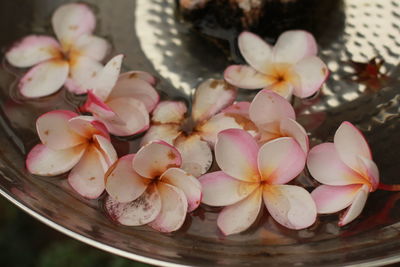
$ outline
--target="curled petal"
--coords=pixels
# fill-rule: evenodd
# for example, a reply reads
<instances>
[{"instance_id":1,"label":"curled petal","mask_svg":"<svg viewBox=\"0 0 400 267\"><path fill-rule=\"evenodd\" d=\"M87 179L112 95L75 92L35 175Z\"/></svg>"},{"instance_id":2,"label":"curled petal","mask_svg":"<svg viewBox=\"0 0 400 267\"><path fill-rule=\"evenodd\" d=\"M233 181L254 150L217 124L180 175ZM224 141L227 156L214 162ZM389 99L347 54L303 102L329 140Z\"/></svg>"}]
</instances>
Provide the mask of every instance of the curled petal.
<instances>
[{"instance_id":1,"label":"curled petal","mask_svg":"<svg viewBox=\"0 0 400 267\"><path fill-rule=\"evenodd\" d=\"M178 101L161 101L155 108L152 113L152 122L157 123L165 124L166 123L175 123L179 124L182 123L185 117L187 110L185 103Z\"/></svg>"},{"instance_id":2,"label":"curled petal","mask_svg":"<svg viewBox=\"0 0 400 267\"><path fill-rule=\"evenodd\" d=\"M189 174L181 169L177 168L169 168L160 178L160 180L165 183L172 185L182 190L185 195L188 202L188 212L195 210L199 205L201 200L202 194L201 189L201 185L197 179L193 176Z\"/></svg>"},{"instance_id":3,"label":"curled petal","mask_svg":"<svg viewBox=\"0 0 400 267\"><path fill-rule=\"evenodd\" d=\"M298 76L298 83L294 85L294 95L301 98L305 98L311 96L317 92L320 88L327 78L329 73L328 68L322 60L317 57L313 56L314 57L308 57L301 60L294 66L294 70Z\"/></svg>"},{"instance_id":4,"label":"curled petal","mask_svg":"<svg viewBox=\"0 0 400 267\"><path fill-rule=\"evenodd\" d=\"M140 175L147 178L154 178L162 175L167 169L176 167L180 167L182 162L181 156L177 149L163 141L155 141L146 145L139 150L136 155L133 161L133 169Z\"/></svg>"},{"instance_id":5,"label":"curled petal","mask_svg":"<svg viewBox=\"0 0 400 267\"><path fill-rule=\"evenodd\" d=\"M94 135L93 137L93 141L99 151L102 155L106 162L108 166L110 166L116 162L118 158L117 154L110 140L100 135Z\"/></svg>"},{"instance_id":6,"label":"curled petal","mask_svg":"<svg viewBox=\"0 0 400 267\"><path fill-rule=\"evenodd\" d=\"M232 104L236 98L237 92L236 88L230 85L223 80L208 79L200 84L195 93L194 97L194 101L192 109L192 118L197 122L206 120L226 107Z\"/></svg>"},{"instance_id":7,"label":"curled petal","mask_svg":"<svg viewBox=\"0 0 400 267\"><path fill-rule=\"evenodd\" d=\"M48 60L51 59L59 58L61 55L60 51L61 49L58 43L54 38L46 36L34 35L30 35L15 43L11 48L6 54L5 56L10 64L16 67L29 67Z\"/></svg>"},{"instance_id":8,"label":"curled petal","mask_svg":"<svg viewBox=\"0 0 400 267\"><path fill-rule=\"evenodd\" d=\"M88 34L83 34L85 35L80 36L74 44L74 45L73 49L76 50L71 53L75 52L93 59L99 61L103 60L109 51L110 49L110 45L106 39L96 36Z\"/></svg>"},{"instance_id":9,"label":"curled petal","mask_svg":"<svg viewBox=\"0 0 400 267\"><path fill-rule=\"evenodd\" d=\"M104 67L97 61L89 57L85 56L73 56L70 61L70 77L67 81L66 85L69 91L76 94L82 94L86 93L90 89L94 89L94 83L95 79L99 74Z\"/></svg>"},{"instance_id":10,"label":"curled petal","mask_svg":"<svg viewBox=\"0 0 400 267\"><path fill-rule=\"evenodd\" d=\"M182 163L181 168L192 175L198 177L203 174L207 172L211 166L213 158L211 150L207 142L201 140L201 138L197 135L191 135L187 137L183 136L178 137L174 142L175 146L181 154L182 159Z\"/></svg>"},{"instance_id":11,"label":"curled petal","mask_svg":"<svg viewBox=\"0 0 400 267\"><path fill-rule=\"evenodd\" d=\"M86 139L90 139L95 135L101 135L106 138L109 139L109 137L108 133L103 124L97 121L94 117L90 116L85 116L81 115L83 116L78 116L73 118L68 121L68 124L70 128L71 129L78 134L86 138Z\"/></svg>"},{"instance_id":12,"label":"curled petal","mask_svg":"<svg viewBox=\"0 0 400 267\"><path fill-rule=\"evenodd\" d=\"M105 188L108 194L114 199L118 202L125 203L130 202L140 197L145 191L148 186L148 179L143 178L134 171L132 167L132 162L135 155L134 154L130 154L121 158L112 166L110 168L105 175Z\"/></svg>"},{"instance_id":13,"label":"curled petal","mask_svg":"<svg viewBox=\"0 0 400 267\"><path fill-rule=\"evenodd\" d=\"M137 78L145 81L149 83L150 85L154 86L157 84L157 80L154 76L147 72L141 71L128 71L130 72L126 72L120 75L120 79L123 80L121 79L131 78L129 79Z\"/></svg>"},{"instance_id":14,"label":"curled petal","mask_svg":"<svg viewBox=\"0 0 400 267\"><path fill-rule=\"evenodd\" d=\"M56 150L70 148L83 143L87 141L85 138L71 130L69 126L68 121L73 118L79 115L75 113L67 110L55 110L46 113L42 115L37 119L36 124L36 128L40 139L42 143L52 149Z\"/></svg>"},{"instance_id":15,"label":"curled petal","mask_svg":"<svg viewBox=\"0 0 400 267\"><path fill-rule=\"evenodd\" d=\"M199 180L202 186L203 195L202 202L208 205L213 206L226 206L231 205L238 202L242 200L251 194L260 185L257 183L250 183L239 180L232 177L228 175L221 171L216 172L208 173L200 177Z\"/></svg>"},{"instance_id":16,"label":"curled petal","mask_svg":"<svg viewBox=\"0 0 400 267\"><path fill-rule=\"evenodd\" d=\"M43 62L32 68L22 77L18 86L22 95L29 98L35 98L47 96L52 94L59 90L63 85L66 81L68 76L69 70L69 66L67 62L59 59L56 59Z\"/></svg>"},{"instance_id":17,"label":"curled petal","mask_svg":"<svg viewBox=\"0 0 400 267\"><path fill-rule=\"evenodd\" d=\"M245 59L248 64L259 72L264 73L266 66L271 62L272 58L272 47L263 40L258 36L252 33L248 32L243 32L239 35L238 42L239 48L242 55Z\"/></svg>"},{"instance_id":18,"label":"curled petal","mask_svg":"<svg viewBox=\"0 0 400 267\"><path fill-rule=\"evenodd\" d=\"M354 220L354 219L360 215L365 205L369 193L369 189L367 185L363 185L359 190L354 198L352 205L349 207L341 217L339 221L339 226L343 226L349 223Z\"/></svg>"},{"instance_id":19,"label":"curled petal","mask_svg":"<svg viewBox=\"0 0 400 267\"><path fill-rule=\"evenodd\" d=\"M259 180L259 175L257 165L257 154L259 149L258 145L251 135L245 131L237 129L229 129L223 131L218 134L218 138L215 147L215 156L218 164L222 171L235 178L243 181L254 182Z\"/></svg>"},{"instance_id":20,"label":"curled petal","mask_svg":"<svg viewBox=\"0 0 400 267\"><path fill-rule=\"evenodd\" d=\"M306 160L306 155L297 142L292 137L283 137L281 138L275 139L265 144L260 148L258 156L258 165L262 179L271 184L284 184L295 178L304 168Z\"/></svg>"},{"instance_id":21,"label":"curled petal","mask_svg":"<svg viewBox=\"0 0 400 267\"><path fill-rule=\"evenodd\" d=\"M159 140L161 140L171 145L173 145L175 139L179 136L181 132L180 130L180 126L175 124L163 124L159 125L155 125L151 126L143 137L141 141L141 146L145 145L152 141Z\"/></svg>"},{"instance_id":22,"label":"curled petal","mask_svg":"<svg viewBox=\"0 0 400 267\"><path fill-rule=\"evenodd\" d=\"M286 227L292 229L303 229L312 225L316 219L316 206L310 194L302 187L290 185L272 185L264 187L263 194L264 202L270 214L277 222Z\"/></svg>"},{"instance_id":23,"label":"curled petal","mask_svg":"<svg viewBox=\"0 0 400 267\"><path fill-rule=\"evenodd\" d=\"M257 71L250 66L242 65L230 65L224 72L224 79L231 84L237 87L245 89L259 89L268 86L272 84L270 79L265 75Z\"/></svg>"},{"instance_id":24,"label":"curled petal","mask_svg":"<svg viewBox=\"0 0 400 267\"><path fill-rule=\"evenodd\" d=\"M146 224L154 220L159 214L161 210L161 198L159 193L155 185L150 185L147 189L141 196L130 202L124 203L119 202L111 197L108 197L105 202L105 207L107 212L111 218L117 221L123 225L132 226L137 226Z\"/></svg>"},{"instance_id":25,"label":"curled petal","mask_svg":"<svg viewBox=\"0 0 400 267\"><path fill-rule=\"evenodd\" d=\"M87 145L85 144L80 145L70 148L62 150L53 150L44 145L39 144L32 149L27 156L26 161L26 166L29 172L33 174L44 176L52 176L61 174L66 172L73 168L79 161L85 151Z\"/></svg>"},{"instance_id":26,"label":"curled petal","mask_svg":"<svg viewBox=\"0 0 400 267\"><path fill-rule=\"evenodd\" d=\"M307 166L310 173L314 179L323 184L330 185L344 185L364 183L367 181L365 179L342 162L333 143L323 143L312 148L308 155L307 162Z\"/></svg>"},{"instance_id":27,"label":"curled petal","mask_svg":"<svg viewBox=\"0 0 400 267\"><path fill-rule=\"evenodd\" d=\"M295 139L301 147L305 154L307 154L309 149L309 139L306 131L305 130L299 123L292 119L288 118L281 120L280 127L280 131L282 135L291 137Z\"/></svg>"},{"instance_id":28,"label":"curled petal","mask_svg":"<svg viewBox=\"0 0 400 267\"><path fill-rule=\"evenodd\" d=\"M172 232L177 230L181 227L185 220L187 211L188 209L188 205L186 197L182 190L174 186L161 182L160 181L157 185L161 199L162 205L161 210L159 214L156 219L148 224L153 228L161 232Z\"/></svg>"},{"instance_id":29,"label":"curled petal","mask_svg":"<svg viewBox=\"0 0 400 267\"><path fill-rule=\"evenodd\" d=\"M261 190L257 190L246 198L232 205L225 207L221 212L218 217L217 222L219 228L223 233L224 235L228 235L232 234L239 233L247 229L253 224L257 217L260 211L262 199L261 194Z\"/></svg>"},{"instance_id":30,"label":"curled petal","mask_svg":"<svg viewBox=\"0 0 400 267\"><path fill-rule=\"evenodd\" d=\"M328 214L337 212L342 210L349 206L350 206L356 195L362 186L361 184L355 184L353 185L337 186L321 185L314 189L311 195L315 201L318 213L323 214Z\"/></svg>"},{"instance_id":31,"label":"curled petal","mask_svg":"<svg viewBox=\"0 0 400 267\"><path fill-rule=\"evenodd\" d=\"M317 45L313 35L308 32L300 30L293 30L291 31L287 31L280 35L273 49L273 58L274 62L287 63L295 63L299 61L304 58L311 56L315 56L317 52Z\"/></svg>"},{"instance_id":32,"label":"curled petal","mask_svg":"<svg viewBox=\"0 0 400 267\"><path fill-rule=\"evenodd\" d=\"M107 99L118 79L124 55L117 55L110 60L93 79L92 87L87 89L93 89L93 93L97 96L104 101Z\"/></svg>"}]
</instances>

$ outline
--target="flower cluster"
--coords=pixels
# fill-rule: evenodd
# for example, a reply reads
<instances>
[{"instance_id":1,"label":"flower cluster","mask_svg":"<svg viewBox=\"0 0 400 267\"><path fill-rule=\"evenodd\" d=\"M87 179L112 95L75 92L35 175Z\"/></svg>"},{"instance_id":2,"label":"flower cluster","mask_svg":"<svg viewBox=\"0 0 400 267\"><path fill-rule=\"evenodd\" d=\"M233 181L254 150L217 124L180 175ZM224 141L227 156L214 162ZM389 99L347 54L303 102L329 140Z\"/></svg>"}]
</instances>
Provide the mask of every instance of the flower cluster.
<instances>
[{"instance_id":1,"label":"flower cluster","mask_svg":"<svg viewBox=\"0 0 400 267\"><path fill-rule=\"evenodd\" d=\"M224 73L224 80L208 79L199 85L194 96L191 110L181 101L161 100L156 90L157 79L147 72L131 71L120 74L123 56L118 54L103 65L100 61L106 57L109 46L105 40L92 34L97 20L87 5L74 3L61 6L53 13L52 22L57 41L53 37L32 35L13 45L6 55L8 62L17 67L33 67L20 80L19 87L21 94L28 98L48 96L65 85L71 93L88 94L85 103L78 109L82 114L66 110L49 111L36 120L37 130L41 143L32 148L26 158L26 167L30 173L42 176L54 176L69 172L68 181L72 189L85 198L96 199L106 191L105 207L109 217L123 225L135 226L147 224L160 232L174 232L183 225L187 213L193 211L201 204L223 208L218 217L217 224L222 233L226 235L243 232L252 225L264 207L277 223L290 229L303 229L313 225L318 214L335 213L347 208L339 220L340 227L349 223L361 213L369 193L384 187L379 182L379 173L366 140L350 122L343 122L335 134L333 143L322 143L310 149L307 131L297 122L294 109L288 100L294 95L301 98L306 98L316 93L328 76L328 69L317 56L317 45L312 35L304 31L289 31L282 33L273 48L257 36L248 32L241 33L238 40L241 53L250 66L240 65L229 66ZM145 132L140 142L141 147L135 154L117 155L109 133L115 136L130 136ZM319 184L311 193L294 181L306 167ZM236 102L238 88L261 89L251 102ZM220 169L207 173L214 160Z\"/></svg>"}]
</instances>

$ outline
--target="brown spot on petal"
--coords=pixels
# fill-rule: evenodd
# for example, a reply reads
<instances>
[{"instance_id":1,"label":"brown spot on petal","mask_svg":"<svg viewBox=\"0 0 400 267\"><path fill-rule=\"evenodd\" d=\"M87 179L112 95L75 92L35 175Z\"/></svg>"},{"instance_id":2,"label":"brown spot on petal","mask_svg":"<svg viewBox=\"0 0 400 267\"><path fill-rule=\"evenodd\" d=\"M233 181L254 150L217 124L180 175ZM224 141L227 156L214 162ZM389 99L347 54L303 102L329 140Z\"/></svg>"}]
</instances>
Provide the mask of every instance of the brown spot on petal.
<instances>
[{"instance_id":1,"label":"brown spot on petal","mask_svg":"<svg viewBox=\"0 0 400 267\"><path fill-rule=\"evenodd\" d=\"M131 73L128 78L130 79L134 79L138 77L138 74L136 73Z\"/></svg>"},{"instance_id":2,"label":"brown spot on petal","mask_svg":"<svg viewBox=\"0 0 400 267\"><path fill-rule=\"evenodd\" d=\"M45 131L44 132L45 135L49 135L49 130L47 130Z\"/></svg>"},{"instance_id":3,"label":"brown spot on petal","mask_svg":"<svg viewBox=\"0 0 400 267\"><path fill-rule=\"evenodd\" d=\"M239 114L231 113L226 113L225 116L230 117L234 119L236 123L242 126L243 130L250 131L257 131L257 128L253 122L249 119Z\"/></svg>"},{"instance_id":4,"label":"brown spot on petal","mask_svg":"<svg viewBox=\"0 0 400 267\"><path fill-rule=\"evenodd\" d=\"M27 82L33 81L32 80L32 78L30 76L27 80Z\"/></svg>"},{"instance_id":5,"label":"brown spot on petal","mask_svg":"<svg viewBox=\"0 0 400 267\"><path fill-rule=\"evenodd\" d=\"M95 180L95 177L90 177L88 180L92 181Z\"/></svg>"},{"instance_id":6,"label":"brown spot on petal","mask_svg":"<svg viewBox=\"0 0 400 267\"><path fill-rule=\"evenodd\" d=\"M70 30L74 31L78 29L78 26L76 25L71 25L70 27L69 25L69 30Z\"/></svg>"},{"instance_id":7,"label":"brown spot on petal","mask_svg":"<svg viewBox=\"0 0 400 267\"><path fill-rule=\"evenodd\" d=\"M323 67L321 70L323 75L326 76L328 71L327 68Z\"/></svg>"},{"instance_id":8,"label":"brown spot on petal","mask_svg":"<svg viewBox=\"0 0 400 267\"><path fill-rule=\"evenodd\" d=\"M176 155L172 150L168 152L168 155L167 155L170 160L175 160L177 156Z\"/></svg>"},{"instance_id":9,"label":"brown spot on petal","mask_svg":"<svg viewBox=\"0 0 400 267\"><path fill-rule=\"evenodd\" d=\"M218 80L213 80L210 84L210 88L215 89L220 83L220 81Z\"/></svg>"},{"instance_id":10,"label":"brown spot on petal","mask_svg":"<svg viewBox=\"0 0 400 267\"><path fill-rule=\"evenodd\" d=\"M96 77L97 76L97 72L95 70L93 73L92 71L91 77Z\"/></svg>"},{"instance_id":11,"label":"brown spot on petal","mask_svg":"<svg viewBox=\"0 0 400 267\"><path fill-rule=\"evenodd\" d=\"M232 90L236 90L236 87L230 84L225 81L224 82L224 90L228 90L226 91Z\"/></svg>"}]
</instances>

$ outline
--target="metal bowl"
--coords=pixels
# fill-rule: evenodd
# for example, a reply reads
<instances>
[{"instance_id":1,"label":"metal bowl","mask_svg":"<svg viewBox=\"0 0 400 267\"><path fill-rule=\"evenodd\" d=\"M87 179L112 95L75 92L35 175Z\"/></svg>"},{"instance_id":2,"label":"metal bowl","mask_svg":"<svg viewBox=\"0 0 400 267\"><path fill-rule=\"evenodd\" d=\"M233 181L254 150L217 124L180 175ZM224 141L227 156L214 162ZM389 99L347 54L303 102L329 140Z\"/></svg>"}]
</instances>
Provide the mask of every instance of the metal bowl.
<instances>
[{"instance_id":1,"label":"metal bowl","mask_svg":"<svg viewBox=\"0 0 400 267\"><path fill-rule=\"evenodd\" d=\"M117 225L104 215L101 200L89 201L81 198L68 187L64 176L50 178L33 176L26 171L24 161L26 154L38 141L35 129L35 119L46 111L62 108L75 109L84 99L68 94L65 90L41 100L25 100L16 93L16 83L23 71L13 68L3 60L0 71L0 98L1 104L0 129L0 193L11 202L42 222L78 240L115 254L156 265L171 266L199 266L222 265L232 266L325 265L353 265L372 266L400 261L400 193L379 191L371 194L364 211L356 221L343 228L337 226L337 215L321 216L311 228L299 231L288 230L275 223L265 214L261 215L253 227L241 234L225 237L216 228L217 209L202 206L199 210L189 215L182 229L172 234L162 234L145 227L126 227ZM300 121L309 132L313 144L329 140L342 120L352 121L364 132L370 143L384 183L399 183L400 159L399 155L400 147L399 87L400 23L400 6L396 0L345 0L338 8L330 22L317 36L321 55L332 73L318 98L294 102ZM87 0L99 17L98 34L110 38L116 52L126 54L124 68L143 70L158 74L160 81L158 88L165 97L185 99L190 105L193 90L203 78L219 77L229 62L223 53L204 39L192 33L188 27L176 19L173 0L102 1ZM52 11L65 1L47 0L0 1L0 59L9 45L19 38L31 33L51 34L49 19ZM380 79L361 75L365 65L353 62L367 62L376 55L383 58ZM120 154L137 150L137 139L121 139L113 141ZM313 183L305 171L297 181L307 186ZM251 94L241 92L240 99L249 99Z\"/></svg>"}]
</instances>

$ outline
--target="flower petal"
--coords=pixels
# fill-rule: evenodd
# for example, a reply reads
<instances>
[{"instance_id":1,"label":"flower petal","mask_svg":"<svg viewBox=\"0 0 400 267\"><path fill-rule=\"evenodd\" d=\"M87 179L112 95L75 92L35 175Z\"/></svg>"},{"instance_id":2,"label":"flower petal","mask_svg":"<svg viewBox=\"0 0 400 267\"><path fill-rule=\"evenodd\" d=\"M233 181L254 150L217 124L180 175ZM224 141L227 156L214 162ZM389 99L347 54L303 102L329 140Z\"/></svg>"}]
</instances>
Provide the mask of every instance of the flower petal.
<instances>
[{"instance_id":1,"label":"flower petal","mask_svg":"<svg viewBox=\"0 0 400 267\"><path fill-rule=\"evenodd\" d=\"M271 184L286 184L300 174L303 169L304 169L306 160L306 155L298 143L292 137L282 137L268 142L261 147L258 154L258 165L262 179Z\"/></svg>"},{"instance_id":2,"label":"flower petal","mask_svg":"<svg viewBox=\"0 0 400 267\"><path fill-rule=\"evenodd\" d=\"M201 189L201 185L197 179L183 170L178 168L171 168L164 172L160 178L162 182L172 185L182 190L185 195L188 202L188 212L195 210L199 205L201 200L202 194Z\"/></svg>"},{"instance_id":3,"label":"flower petal","mask_svg":"<svg viewBox=\"0 0 400 267\"><path fill-rule=\"evenodd\" d=\"M257 154L259 149L258 145L251 135L245 131L237 129L228 129L219 133L215 147L215 156L218 164L222 171L235 178L243 181L254 182L259 180L259 175L257 165Z\"/></svg>"},{"instance_id":4,"label":"flower petal","mask_svg":"<svg viewBox=\"0 0 400 267\"><path fill-rule=\"evenodd\" d=\"M32 149L27 156L26 161L26 166L29 172L36 175L47 176L52 176L61 174L66 172L73 168L79 161L84 153L86 148L86 144L79 145L68 149L60 150L53 150L44 145L39 144Z\"/></svg>"},{"instance_id":5,"label":"flower petal","mask_svg":"<svg viewBox=\"0 0 400 267\"><path fill-rule=\"evenodd\" d=\"M182 135L176 139L174 143L176 147L180 153L182 158L182 163L181 168L192 175L198 177L208 171L212 164L213 158L211 150L207 142L201 140L200 136L194 134L187 137Z\"/></svg>"},{"instance_id":6,"label":"flower petal","mask_svg":"<svg viewBox=\"0 0 400 267\"><path fill-rule=\"evenodd\" d=\"M369 189L367 185L363 185L356 195L351 206L349 207L341 217L339 221L339 226L343 226L349 223L354 220L354 219L360 215L365 205L369 193Z\"/></svg>"},{"instance_id":7,"label":"flower petal","mask_svg":"<svg viewBox=\"0 0 400 267\"><path fill-rule=\"evenodd\" d=\"M182 190L174 186L165 183L159 182L157 186L161 199L162 205L161 210L159 214L156 219L149 223L152 228L161 232L172 232L177 230L181 227L185 220L188 208L188 204L185 195Z\"/></svg>"},{"instance_id":8,"label":"flower petal","mask_svg":"<svg viewBox=\"0 0 400 267\"><path fill-rule=\"evenodd\" d=\"M367 158L360 156L359 157L360 161L364 168L363 167L362 173L364 177L366 177L371 184L370 192L371 190L371 192L376 190L379 184L379 171L377 165L371 160Z\"/></svg>"},{"instance_id":9,"label":"flower petal","mask_svg":"<svg viewBox=\"0 0 400 267\"><path fill-rule=\"evenodd\" d=\"M250 183L239 180L232 177L226 174L222 171L218 171L216 172L208 173L200 177L199 180L202 186L203 196L202 203L212 206L226 206L231 205L240 201L250 195L259 185L258 183Z\"/></svg>"},{"instance_id":10,"label":"flower petal","mask_svg":"<svg viewBox=\"0 0 400 267\"><path fill-rule=\"evenodd\" d=\"M288 82L283 82L281 83L275 83L268 86L263 89L274 91L272 92L274 92L278 94L284 98L289 101L291 100L293 94L294 88L292 84Z\"/></svg>"},{"instance_id":11,"label":"flower petal","mask_svg":"<svg viewBox=\"0 0 400 267\"><path fill-rule=\"evenodd\" d=\"M246 65L232 65L225 69L224 74L224 79L229 83L237 87L245 89L259 89L267 86L271 84L271 80L266 76L257 71L251 67Z\"/></svg>"},{"instance_id":12,"label":"flower petal","mask_svg":"<svg viewBox=\"0 0 400 267\"><path fill-rule=\"evenodd\" d=\"M95 79L99 74L102 71L103 67L99 62L89 57L85 56L74 56L70 61L70 77L67 81L66 86L70 92L77 94L83 94L87 92L87 90L94 88L94 83Z\"/></svg>"},{"instance_id":13,"label":"flower petal","mask_svg":"<svg viewBox=\"0 0 400 267\"><path fill-rule=\"evenodd\" d=\"M248 32L242 32L238 38L238 43L240 51L242 55L245 59L248 64L259 72L264 73L266 65L269 64L272 59L272 47L263 40L258 36L252 33Z\"/></svg>"},{"instance_id":14,"label":"flower petal","mask_svg":"<svg viewBox=\"0 0 400 267\"><path fill-rule=\"evenodd\" d=\"M89 34L84 34L79 37L74 44L73 50L74 49L78 53L84 56L86 56L98 61L99 61L103 60L109 51L110 49L110 45L107 40L103 38ZM71 52L74 53L75 51Z\"/></svg>"},{"instance_id":15,"label":"flower petal","mask_svg":"<svg viewBox=\"0 0 400 267\"><path fill-rule=\"evenodd\" d=\"M56 149L56 150L69 148L86 142L86 139L76 133L69 128L68 121L79 115L71 111L65 110L55 110L46 113L42 115L37 119L36 124L36 128L40 139L42 143L52 149Z\"/></svg>"},{"instance_id":16,"label":"flower petal","mask_svg":"<svg viewBox=\"0 0 400 267\"><path fill-rule=\"evenodd\" d=\"M71 44L78 39L81 35L85 34L92 33L95 27L96 23L96 19L92 11L87 5L79 3L72 3L68 4L61 5L53 14L52 19L52 25L55 32L65 51L69 49Z\"/></svg>"},{"instance_id":17,"label":"flower petal","mask_svg":"<svg viewBox=\"0 0 400 267\"><path fill-rule=\"evenodd\" d=\"M132 79L137 78L143 80L147 82L151 85L154 86L157 84L157 80L154 76L147 72L141 71L128 71L130 72L126 72L120 75L120 79L123 79L121 80L128 78Z\"/></svg>"},{"instance_id":18,"label":"flower petal","mask_svg":"<svg viewBox=\"0 0 400 267\"><path fill-rule=\"evenodd\" d=\"M119 75L124 55L118 55L109 60L109 61L94 78L92 87L88 89L93 89L93 93L97 96L104 101L108 98L110 94L117 82Z\"/></svg>"},{"instance_id":19,"label":"flower petal","mask_svg":"<svg viewBox=\"0 0 400 267\"><path fill-rule=\"evenodd\" d=\"M65 82L68 76L69 70L69 66L67 62L62 60L50 60L39 64L31 69L22 77L18 86L22 95L29 98L35 98L47 96L53 94L61 88Z\"/></svg>"},{"instance_id":20,"label":"flower petal","mask_svg":"<svg viewBox=\"0 0 400 267\"><path fill-rule=\"evenodd\" d=\"M133 161L133 169L140 175L147 178L154 178L163 174L167 169L175 167L180 167L182 162L181 156L177 149L167 143L163 141L154 141L142 147L137 153Z\"/></svg>"},{"instance_id":21,"label":"flower petal","mask_svg":"<svg viewBox=\"0 0 400 267\"><path fill-rule=\"evenodd\" d=\"M8 62L13 66L23 68L32 66L50 59L58 58L61 56L60 51L61 49L58 43L54 38L47 36L33 35L29 35L20 40L15 44L7 52L5 56Z\"/></svg>"},{"instance_id":22,"label":"flower petal","mask_svg":"<svg viewBox=\"0 0 400 267\"><path fill-rule=\"evenodd\" d=\"M162 101L156 106L152 113L152 122L157 123L165 124L166 123L176 123L178 124L182 123L185 118L185 113L186 115L187 109L186 104L180 101Z\"/></svg>"},{"instance_id":23,"label":"flower petal","mask_svg":"<svg viewBox=\"0 0 400 267\"><path fill-rule=\"evenodd\" d=\"M308 155L307 162L307 166L310 173L312 177L322 184L333 185L347 185L351 184L364 183L366 182L363 177L362 177L342 162L333 143L323 143L312 148Z\"/></svg>"},{"instance_id":24,"label":"flower petal","mask_svg":"<svg viewBox=\"0 0 400 267\"><path fill-rule=\"evenodd\" d=\"M194 96L194 101L192 109L192 116L193 120L197 122L206 120L213 116L224 108L232 104L236 98L237 92L236 88L230 85L223 80L208 79L200 84L197 89Z\"/></svg>"},{"instance_id":25,"label":"flower petal","mask_svg":"<svg viewBox=\"0 0 400 267\"><path fill-rule=\"evenodd\" d=\"M316 210L316 206L310 194L302 187L290 185L270 185L264 187L263 194L264 202L271 216L280 224L290 229L303 229L309 227L315 222L317 213Z\"/></svg>"},{"instance_id":26,"label":"flower petal","mask_svg":"<svg viewBox=\"0 0 400 267\"><path fill-rule=\"evenodd\" d=\"M146 224L154 220L159 214L161 210L161 198L159 193L155 185L150 185L144 193L138 198L133 201L127 203L123 203L119 202L111 197L108 197L105 202L105 207L107 212L111 218L117 221L123 225L132 226L137 226Z\"/></svg>"},{"instance_id":27,"label":"flower petal","mask_svg":"<svg viewBox=\"0 0 400 267\"><path fill-rule=\"evenodd\" d=\"M233 104L222 110L221 112L224 113L236 114L241 115L245 117L249 117L250 102L246 101L239 101L241 102L236 102Z\"/></svg>"},{"instance_id":28,"label":"flower petal","mask_svg":"<svg viewBox=\"0 0 400 267\"><path fill-rule=\"evenodd\" d=\"M338 186L321 185L314 189L311 194L316 204L318 214L328 214L337 212L342 210L351 205L351 204L362 185L358 184L352 184L354 185Z\"/></svg>"},{"instance_id":29,"label":"flower petal","mask_svg":"<svg viewBox=\"0 0 400 267\"><path fill-rule=\"evenodd\" d=\"M143 178L134 171L132 167L132 162L135 155L134 154L130 154L121 158L112 166L110 168L105 175L105 188L108 194L114 199L118 202L125 203L130 202L136 199L142 195L146 190L148 186L148 179Z\"/></svg>"},{"instance_id":30,"label":"flower petal","mask_svg":"<svg viewBox=\"0 0 400 267\"><path fill-rule=\"evenodd\" d=\"M370 152L369 146L363 135L354 125L349 122L345 121L340 126L337 130L334 136L334 144L338 154L341 160L348 166L354 170L359 172L364 167L360 163L359 156L372 160L371 150Z\"/></svg>"},{"instance_id":31,"label":"flower petal","mask_svg":"<svg viewBox=\"0 0 400 267\"><path fill-rule=\"evenodd\" d=\"M118 158L117 153L110 140L100 135L94 135L93 137L93 141L99 151L102 155L108 166L109 165L110 166L116 162Z\"/></svg>"},{"instance_id":32,"label":"flower petal","mask_svg":"<svg viewBox=\"0 0 400 267\"><path fill-rule=\"evenodd\" d=\"M312 56L313 57L308 57L301 60L294 66L294 70L298 76L298 84L294 84L294 95L301 98L305 98L311 96L318 91L327 78L329 73L328 69L324 62L318 57Z\"/></svg>"},{"instance_id":33,"label":"flower petal","mask_svg":"<svg viewBox=\"0 0 400 267\"><path fill-rule=\"evenodd\" d=\"M180 130L180 126L175 124L162 124L160 125L155 125L151 126L141 140L141 146L145 145L152 141L159 140L161 140L171 145L173 145L175 139L179 136L181 132Z\"/></svg>"},{"instance_id":34,"label":"flower petal","mask_svg":"<svg viewBox=\"0 0 400 267\"><path fill-rule=\"evenodd\" d=\"M280 131L283 136L286 136L294 138L298 143L301 147L305 154L307 155L307 154L309 150L309 139L307 133L303 127L297 122L294 120L290 118L286 118L281 121L280 126Z\"/></svg>"},{"instance_id":35,"label":"flower petal","mask_svg":"<svg viewBox=\"0 0 400 267\"><path fill-rule=\"evenodd\" d=\"M228 235L232 234L239 233L247 229L253 224L257 217L260 211L262 199L261 194L261 190L256 190L246 198L232 205L225 207L221 212L218 217L217 221L217 225L224 235Z\"/></svg>"},{"instance_id":36,"label":"flower petal","mask_svg":"<svg viewBox=\"0 0 400 267\"><path fill-rule=\"evenodd\" d=\"M295 63L306 57L313 56L317 55L317 45L313 35L308 32L300 30L293 30L284 32L280 35L273 49L273 56L274 62L285 63Z\"/></svg>"},{"instance_id":37,"label":"flower petal","mask_svg":"<svg viewBox=\"0 0 400 267\"><path fill-rule=\"evenodd\" d=\"M109 140L109 136L107 131L105 127L101 122L97 121L94 117L81 115L70 119L68 123L70 128L78 134L86 138L86 139L90 139L95 135L101 135Z\"/></svg>"}]
</instances>

